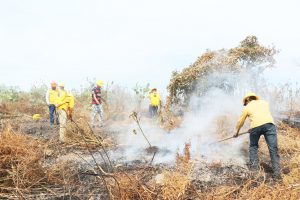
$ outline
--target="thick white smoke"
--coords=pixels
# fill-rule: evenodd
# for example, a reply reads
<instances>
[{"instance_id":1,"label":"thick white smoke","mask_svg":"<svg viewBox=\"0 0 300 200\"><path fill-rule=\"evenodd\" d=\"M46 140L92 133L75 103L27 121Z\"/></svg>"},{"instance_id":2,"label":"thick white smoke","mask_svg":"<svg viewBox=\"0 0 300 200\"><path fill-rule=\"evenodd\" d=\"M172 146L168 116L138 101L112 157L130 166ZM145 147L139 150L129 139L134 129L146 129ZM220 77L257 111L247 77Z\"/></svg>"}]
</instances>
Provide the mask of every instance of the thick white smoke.
<instances>
[{"instance_id":1,"label":"thick white smoke","mask_svg":"<svg viewBox=\"0 0 300 200\"><path fill-rule=\"evenodd\" d=\"M147 137L153 146L157 146L159 150L155 156L153 163L170 163L174 162L176 153L184 148L185 143L191 143L191 154L194 159L204 159L208 161L234 162L244 164L246 159L241 149L245 146L244 142L247 140L247 136L242 136L236 139L233 139L227 142L219 143L211 145L211 143L227 136L232 136L235 132L235 126L243 108L241 103L244 93L250 90L249 78L247 74L243 75L239 74L224 73L222 74L212 74L208 79L207 85L211 88L202 97L196 96L197 90L190 100L189 107L190 111L185 113L182 123L180 127L168 133L159 127L159 123L144 116L141 117L141 125ZM118 133L118 140L120 147L118 151L114 152L112 156L117 159L127 162L138 160L151 160L152 156L144 150L149 146L133 120L129 123L118 123L109 127L113 131ZM227 133L221 133L222 123L226 126ZM137 130L137 134L133 134L133 129Z\"/></svg>"},{"instance_id":2,"label":"thick white smoke","mask_svg":"<svg viewBox=\"0 0 300 200\"><path fill-rule=\"evenodd\" d=\"M208 162L215 161L235 163L243 165L247 162L248 135L244 135L227 141L210 145L217 140L231 136L235 133L235 127L243 108L242 101L243 97L247 92L252 91L258 94L261 98L271 102L270 106L274 116L284 109L281 104L285 97L278 98L280 91L271 89L270 85L259 75L252 71L245 70L241 72L219 72L213 73L203 82L197 86L189 101L188 108L184 115L180 127L168 132L160 128L158 120L151 119L145 115L147 108L147 100L141 104L144 109L141 113L141 119L140 123L144 132L152 145L158 147L158 151L155 156L153 162L158 164L163 163L174 164L176 152L182 151L186 143L191 143L191 155L193 159L202 159ZM111 153L113 158L121 162L141 161L150 161L153 155L146 152L148 146L147 142L139 130L135 122L128 118L123 122L118 121L109 125L109 129L117 134L112 137L117 137L119 148ZM126 102L130 105L128 108L136 108L135 100ZM242 131L246 131L250 125L246 123ZM200 96L198 95L206 88L206 92ZM127 116L133 111L131 110L126 110ZM137 134L133 134L133 130L137 130Z\"/></svg>"}]
</instances>

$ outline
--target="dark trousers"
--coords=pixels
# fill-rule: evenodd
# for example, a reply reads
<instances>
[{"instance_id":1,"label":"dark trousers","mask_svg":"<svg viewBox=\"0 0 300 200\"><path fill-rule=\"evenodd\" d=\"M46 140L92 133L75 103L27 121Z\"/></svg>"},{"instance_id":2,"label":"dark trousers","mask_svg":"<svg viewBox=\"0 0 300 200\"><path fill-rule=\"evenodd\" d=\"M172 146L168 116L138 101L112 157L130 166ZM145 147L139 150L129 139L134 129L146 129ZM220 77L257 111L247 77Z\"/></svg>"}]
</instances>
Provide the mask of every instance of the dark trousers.
<instances>
[{"instance_id":1,"label":"dark trousers","mask_svg":"<svg viewBox=\"0 0 300 200\"><path fill-rule=\"evenodd\" d=\"M158 112L158 106L154 106L150 105L149 108L150 116L152 117L157 116Z\"/></svg>"},{"instance_id":2,"label":"dark trousers","mask_svg":"<svg viewBox=\"0 0 300 200\"><path fill-rule=\"evenodd\" d=\"M54 123L55 120L57 125L58 124L58 120L56 114L56 109L55 105L51 104L49 106L50 123L52 126Z\"/></svg>"},{"instance_id":3,"label":"dark trousers","mask_svg":"<svg viewBox=\"0 0 300 200\"><path fill-rule=\"evenodd\" d=\"M278 152L277 139L277 134L275 125L271 123L268 123L252 129L251 130L249 135L250 139L249 153L250 161L250 169L254 169L255 170L259 168L258 149L258 143L261 135L263 135L265 139L268 146L270 156L272 165L273 172L276 176L280 174L280 160Z\"/></svg>"}]
</instances>

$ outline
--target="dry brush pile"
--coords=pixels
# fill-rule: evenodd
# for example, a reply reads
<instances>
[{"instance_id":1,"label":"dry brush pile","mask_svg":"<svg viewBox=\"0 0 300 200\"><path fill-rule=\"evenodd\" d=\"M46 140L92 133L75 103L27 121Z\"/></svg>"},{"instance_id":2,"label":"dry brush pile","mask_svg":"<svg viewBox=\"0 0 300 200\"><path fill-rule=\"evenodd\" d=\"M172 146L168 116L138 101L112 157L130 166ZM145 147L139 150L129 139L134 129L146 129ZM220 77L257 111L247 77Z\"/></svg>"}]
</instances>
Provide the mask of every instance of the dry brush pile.
<instances>
[{"instance_id":1,"label":"dry brush pile","mask_svg":"<svg viewBox=\"0 0 300 200\"><path fill-rule=\"evenodd\" d=\"M171 128L175 128L178 120L176 116L188 107L189 102L192 95L203 96L212 88L218 88L229 93L234 92L238 87L237 83L230 78L226 78L225 74L240 75L244 73L248 74L257 81L262 73L265 69L273 66L275 62L274 56L278 51L273 47L266 47L259 44L256 36L247 36L236 48L218 50L214 51L209 50L203 54L192 64L184 69L180 72L173 72L168 88L168 95L162 116L162 122ZM215 74L224 75L224 77L210 77ZM257 87L254 82L252 87Z\"/></svg>"},{"instance_id":2,"label":"dry brush pile","mask_svg":"<svg viewBox=\"0 0 300 200\"><path fill-rule=\"evenodd\" d=\"M166 109L171 109L172 104L185 103L189 100L189 97L200 84L199 95L201 95L211 88L208 82L207 84L209 75L215 72L222 73L226 72L239 73L244 69L256 71L255 75L259 75L259 73L263 72L265 68L272 67L275 62L273 57L278 51L273 47L265 47L259 44L256 36L248 36L236 47L228 50L224 49L217 51L207 51L201 56L191 65L182 70L182 72L173 72L171 80L168 86L168 90L169 94L166 105ZM222 88L222 85L217 86Z\"/></svg>"}]
</instances>

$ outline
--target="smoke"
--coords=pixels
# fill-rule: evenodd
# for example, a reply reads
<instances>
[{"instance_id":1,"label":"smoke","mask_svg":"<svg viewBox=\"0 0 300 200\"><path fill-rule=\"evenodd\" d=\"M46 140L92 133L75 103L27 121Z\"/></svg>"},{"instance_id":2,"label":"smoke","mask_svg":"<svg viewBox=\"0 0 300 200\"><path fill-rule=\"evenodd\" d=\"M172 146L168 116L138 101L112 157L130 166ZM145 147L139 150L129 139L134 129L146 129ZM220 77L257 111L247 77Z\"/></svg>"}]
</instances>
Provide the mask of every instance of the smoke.
<instances>
[{"instance_id":1,"label":"smoke","mask_svg":"<svg viewBox=\"0 0 300 200\"><path fill-rule=\"evenodd\" d=\"M189 106L189 111L184 114L183 121L179 128L173 130L169 133L160 128L157 120L149 118L146 114L147 112L147 99L142 103L145 109L141 111L141 119L140 123L145 134L152 146L157 146L159 149L154 158L153 163L159 164L161 163L170 164L174 163L176 152L182 151L186 143L191 143L191 154L193 159L204 159L208 162L216 161L225 162L234 162L240 164L245 164L246 159L244 151L242 149L246 147L247 136L243 136L222 143L210 144L225 137L232 136L235 132L235 126L243 107L241 101L245 91L249 91L252 85L248 83L250 78L246 73L215 73L208 77L206 85L199 85L197 89L190 99ZM147 162L151 160L153 155L146 152L148 145L146 141L133 120L127 119L124 123L117 122L112 124L107 128L116 133L119 148L110 155L118 161L129 162L140 160ZM205 95L199 96L198 94L203 87L209 88ZM137 130L137 134L133 134L133 130ZM137 101L131 100L132 104ZM130 108L137 107L132 105Z\"/></svg>"},{"instance_id":2,"label":"smoke","mask_svg":"<svg viewBox=\"0 0 300 200\"><path fill-rule=\"evenodd\" d=\"M235 163L241 165L245 165L247 160L248 138L247 134L234 139L219 143L213 143L224 138L232 136L236 132L235 127L243 108L242 103L242 99L245 94L250 91L254 91L263 99L269 100L272 99L272 91L266 90L266 81L260 78L253 79L253 74L246 71L239 73L231 73L227 72L221 73L213 73L208 77L206 82L199 85L190 98L187 111L184 113L183 120L179 128L173 130L168 132L160 128L158 120L147 117L147 100L143 100L142 107L145 109L140 110L140 123L145 134L152 146L158 147L158 152L155 154L153 164L173 164L175 160L176 152L182 152L186 142L191 144L191 153L192 159L201 160L205 160L205 162L212 162L216 161L224 163ZM115 151L111 152L111 155L116 161L129 163L136 161L142 161L149 162L154 156L145 151L148 146L147 142L139 130L136 123L128 117L123 123L118 122L111 124L108 128L117 134L113 137L117 137L119 148ZM132 100L127 103L132 104L129 108L135 108L136 101ZM249 124L245 123L243 131L248 130ZM275 104L271 104L272 110L276 111ZM204 94L200 95L204 88L207 90ZM133 110L126 110L127 115ZM137 130L137 134L133 134L133 130Z\"/></svg>"}]
</instances>

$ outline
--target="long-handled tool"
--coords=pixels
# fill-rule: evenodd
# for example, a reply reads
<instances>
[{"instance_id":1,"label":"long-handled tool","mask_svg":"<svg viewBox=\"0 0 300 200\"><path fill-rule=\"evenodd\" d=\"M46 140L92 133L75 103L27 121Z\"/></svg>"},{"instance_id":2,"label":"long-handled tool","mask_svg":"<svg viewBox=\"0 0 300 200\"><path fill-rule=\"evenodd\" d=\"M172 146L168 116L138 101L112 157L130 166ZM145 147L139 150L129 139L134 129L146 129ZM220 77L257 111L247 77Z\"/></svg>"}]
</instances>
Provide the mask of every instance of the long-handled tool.
<instances>
[{"instance_id":1,"label":"long-handled tool","mask_svg":"<svg viewBox=\"0 0 300 200\"><path fill-rule=\"evenodd\" d=\"M218 143L231 139L236 138L233 136L226 138L223 139L209 144L210 145ZM240 133L239 132L239 136L242 135L249 133L249 131Z\"/></svg>"}]
</instances>

